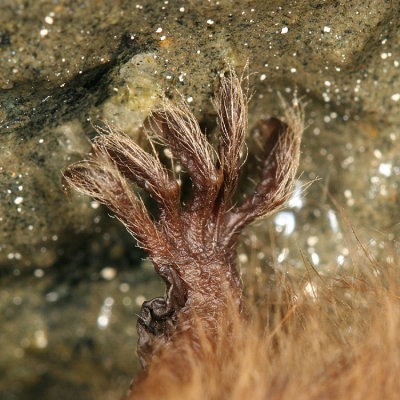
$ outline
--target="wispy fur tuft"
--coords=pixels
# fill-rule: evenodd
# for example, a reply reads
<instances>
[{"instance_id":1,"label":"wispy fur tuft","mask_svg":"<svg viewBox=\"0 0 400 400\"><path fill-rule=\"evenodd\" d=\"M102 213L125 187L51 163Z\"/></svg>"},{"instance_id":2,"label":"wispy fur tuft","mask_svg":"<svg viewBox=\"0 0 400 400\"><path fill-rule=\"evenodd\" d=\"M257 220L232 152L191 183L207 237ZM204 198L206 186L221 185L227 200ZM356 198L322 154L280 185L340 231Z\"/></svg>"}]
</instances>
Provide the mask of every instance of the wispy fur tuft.
<instances>
[{"instance_id":1,"label":"wispy fur tuft","mask_svg":"<svg viewBox=\"0 0 400 400\"><path fill-rule=\"evenodd\" d=\"M83 194L90 196L99 202L107 206L114 214L137 239L143 249L149 249L159 245L159 238L155 227L142 201L135 195L126 179L115 167L111 160L103 155L95 145L91 159L79 162L63 171L63 185L66 190L71 187ZM135 218L131 218L134 214Z\"/></svg>"},{"instance_id":2,"label":"wispy fur tuft","mask_svg":"<svg viewBox=\"0 0 400 400\"><path fill-rule=\"evenodd\" d=\"M244 399L259 400L396 400L400 391L399 369L400 365L400 282L397 266L380 266L382 272L378 276L365 258L365 264L360 266L364 273L356 275L344 271L331 276L320 276L313 274L309 277L292 273L272 280L266 275L254 272L259 269L257 261L251 261L246 270L253 271L254 275L248 275L247 286L253 294L248 303L249 318L244 320L232 303L229 310L229 325L226 318L218 327L216 343L210 344L210 340L203 336L198 345L202 350L202 357L187 350L185 363L178 357L160 358L151 365L146 380L131 399L152 400L158 399L171 400L240 400ZM306 290L312 284L313 291Z\"/></svg>"},{"instance_id":3,"label":"wispy fur tuft","mask_svg":"<svg viewBox=\"0 0 400 400\"><path fill-rule=\"evenodd\" d=\"M229 69L227 77L223 76L220 82L220 88L214 103L218 113L220 130L219 156L224 179L222 194L223 197L222 202L226 211L230 207L230 203L232 196L236 189L240 170L240 160L247 129L247 98L242 89L242 79L236 76L232 69Z\"/></svg>"}]
</instances>

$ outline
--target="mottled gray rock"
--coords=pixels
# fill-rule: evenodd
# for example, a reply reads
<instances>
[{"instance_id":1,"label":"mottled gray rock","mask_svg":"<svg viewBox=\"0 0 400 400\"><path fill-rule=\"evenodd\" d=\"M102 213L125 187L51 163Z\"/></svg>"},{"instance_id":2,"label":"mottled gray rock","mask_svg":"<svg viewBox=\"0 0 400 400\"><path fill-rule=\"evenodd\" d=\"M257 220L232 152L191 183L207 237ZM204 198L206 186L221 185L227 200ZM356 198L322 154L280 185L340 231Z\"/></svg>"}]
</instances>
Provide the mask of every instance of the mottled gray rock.
<instances>
[{"instance_id":1,"label":"mottled gray rock","mask_svg":"<svg viewBox=\"0 0 400 400\"><path fill-rule=\"evenodd\" d=\"M136 316L144 299L161 292L161 283L155 280L151 263L144 263L141 268L132 269L128 262L130 257L119 254L117 269L113 263L107 265L97 249L97 257L93 257L96 251L85 248L86 253L77 254L78 262L70 259L66 266L59 264L58 268L44 269L38 268L31 272L24 270L21 274L2 276L0 292L0 346L2 350L0 360L0 399L54 398L67 400L74 396L78 398L120 398L126 391L133 376L138 369L135 353L136 331L135 326ZM91 259L86 255L91 252Z\"/></svg>"},{"instance_id":2,"label":"mottled gray rock","mask_svg":"<svg viewBox=\"0 0 400 400\"><path fill-rule=\"evenodd\" d=\"M122 393L134 368L134 343L133 330L137 296L158 290L145 287L141 272L135 272L143 255L136 252L128 234L96 203L72 193L69 200L61 190L60 170L85 155L94 132L90 122L105 118L145 145L140 125L163 94L172 99L185 98L211 137L215 132L215 114L210 99L228 62L241 72L248 60L250 93L248 166L242 184L244 192L256 175L256 155L260 145L257 120L272 115L283 115L278 90L291 102L295 92L306 105L306 123L299 186L317 178L304 194L297 190L287 208L274 217L248 229L240 259L244 273L250 262L247 250L251 248L261 266L287 270L304 267L299 247L320 271L355 265L360 254L351 226L367 249L383 263L392 261L399 251L400 103L400 9L396 1L289 1L285 2L225 0L207 2L154 0L109 2L35 1L6 0L0 3L0 259L0 301L1 315L0 398L28 399L31 392L38 398L53 398L60 388L66 397L109 399L113 393ZM113 317L104 331L98 328L97 317L108 298L113 298ZM101 277L101 271L110 266L118 275L110 281ZM126 294L118 289L125 281L131 286ZM124 306L124 297L129 297L134 305Z\"/></svg>"},{"instance_id":3,"label":"mottled gray rock","mask_svg":"<svg viewBox=\"0 0 400 400\"><path fill-rule=\"evenodd\" d=\"M13 2L3 6L0 21L2 27L0 61L1 93L0 123L2 146L11 157L2 155L3 194L0 199L4 227L0 232L0 260L4 265L17 256L18 265L49 265L54 261L58 245L51 243L51 237L59 237L65 229L76 229L77 225L90 227L93 216L84 199L70 204L60 191L59 171L70 162L70 153L84 153L87 149L84 138L91 135L87 119L105 118L135 136L143 120L164 92L171 98L183 96L187 99L198 117L207 125L216 117L209 100L227 61L241 69L249 59L250 87L255 94L250 105L250 125L254 126L259 117L281 112L275 91L291 92L295 87L308 103L308 116L320 116L320 122L310 119L305 145L308 149L311 129L318 129L324 137L328 131L341 137L353 135L355 128L349 122L360 120L355 129L367 126L376 131L377 122L388 125L383 132L393 133L400 122L399 34L398 25L399 11L392 2L372 1L357 1L341 4L321 1L290 3L277 7L273 3L260 1L246 7L240 2L223 1L197 4L171 1L163 5L151 1L111 3L100 7L94 1L83 4L61 0L56 4L44 2ZM66 130L77 139L75 150L63 145ZM369 140L371 146L379 147L384 135L380 126L378 138ZM314 172L320 169L316 162L309 168ZM23 197L23 204L12 203Z\"/></svg>"}]
</instances>

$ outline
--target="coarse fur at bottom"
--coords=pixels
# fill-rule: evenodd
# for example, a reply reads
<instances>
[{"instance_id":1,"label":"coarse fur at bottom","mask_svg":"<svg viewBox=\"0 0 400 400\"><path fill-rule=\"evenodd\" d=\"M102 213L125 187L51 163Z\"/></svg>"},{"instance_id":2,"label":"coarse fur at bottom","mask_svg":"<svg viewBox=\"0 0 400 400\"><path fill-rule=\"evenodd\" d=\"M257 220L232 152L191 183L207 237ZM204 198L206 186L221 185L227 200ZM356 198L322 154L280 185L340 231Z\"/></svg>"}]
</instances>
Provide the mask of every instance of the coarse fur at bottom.
<instances>
[{"instance_id":1,"label":"coarse fur at bottom","mask_svg":"<svg viewBox=\"0 0 400 400\"><path fill-rule=\"evenodd\" d=\"M231 309L231 325L220 324L219 340L214 348L204 336L199 345L203 348L203 355L200 359L188 350L183 371L176 358L169 364L162 357L151 365L147 382L130 399L197 400L344 400L398 400L400 389L400 275L397 265L378 264L379 270L365 259L365 264L358 266L362 272L343 272L331 276L327 275L291 273L286 275L260 273L260 268L248 267L246 290L249 318L244 320ZM176 371L185 377L177 382Z\"/></svg>"}]
</instances>

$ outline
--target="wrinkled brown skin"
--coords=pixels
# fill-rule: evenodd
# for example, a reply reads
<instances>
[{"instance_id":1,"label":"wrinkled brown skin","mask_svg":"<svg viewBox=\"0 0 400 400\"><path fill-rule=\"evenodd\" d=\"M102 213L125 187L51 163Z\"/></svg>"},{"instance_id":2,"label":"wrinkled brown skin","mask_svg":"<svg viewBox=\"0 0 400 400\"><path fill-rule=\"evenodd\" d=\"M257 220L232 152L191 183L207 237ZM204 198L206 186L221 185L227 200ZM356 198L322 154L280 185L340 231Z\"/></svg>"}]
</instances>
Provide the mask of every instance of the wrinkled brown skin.
<instances>
[{"instance_id":1,"label":"wrinkled brown skin","mask_svg":"<svg viewBox=\"0 0 400 400\"><path fill-rule=\"evenodd\" d=\"M291 192L298 163L302 121L290 110L286 115L292 118L288 125L275 118L262 122L261 131L265 137L264 161L261 166L260 181L254 192L238 205L232 205L232 198L237 186L245 134L247 127L247 101L241 87L241 81L230 68L227 77L222 78L215 102L219 117L220 135L217 156L185 103L174 105L166 103L163 109L152 113L146 123L147 129L162 139L191 177L193 188L191 199L185 206L181 202L180 186L155 155L147 153L126 136L109 127L104 128L93 144L93 151L88 160L77 163L66 169L63 174L64 188L72 187L104 204L119 218L147 252L157 272L166 283L166 295L144 303L137 324L139 338L137 350L144 372L133 385L130 399L140 398L149 384L154 384L151 371L160 371L160 365L164 366L177 382L185 377L185 351L189 350L201 358L200 336L206 336L211 346L217 340L220 324L229 320L228 310L232 310L232 303L240 316L244 314L244 303L241 283L235 265L236 247L240 231L252 221L275 211L284 204ZM151 218L142 202L135 196L127 180L131 180L146 190L158 203L160 215L156 222ZM153 363L158 368L150 368Z\"/></svg>"}]
</instances>

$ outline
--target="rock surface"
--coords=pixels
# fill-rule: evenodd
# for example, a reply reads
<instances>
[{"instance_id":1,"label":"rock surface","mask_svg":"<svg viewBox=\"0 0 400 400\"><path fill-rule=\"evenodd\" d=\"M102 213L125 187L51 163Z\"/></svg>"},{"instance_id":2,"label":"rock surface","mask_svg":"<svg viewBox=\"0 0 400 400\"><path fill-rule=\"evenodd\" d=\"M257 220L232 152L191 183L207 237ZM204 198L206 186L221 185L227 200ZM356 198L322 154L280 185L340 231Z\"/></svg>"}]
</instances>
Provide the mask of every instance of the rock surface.
<instances>
[{"instance_id":1,"label":"rock surface","mask_svg":"<svg viewBox=\"0 0 400 400\"><path fill-rule=\"evenodd\" d=\"M400 10L396 1L263 1L139 1L99 2L7 0L0 4L0 269L1 347L7 349L0 357L0 393L1 399L28 399L31 392L48 399L60 391L67 397L114 399L125 390L134 369L134 324L137 296L161 294L153 285L143 284L151 272L138 270L142 253L135 252L132 239L93 201L72 194L70 201L61 190L60 170L75 160L81 159L89 148L89 139L95 135L90 123L105 118L141 142L141 124L163 94L172 99L185 98L209 134L215 134L215 114L210 101L227 62L235 66L240 73L249 61L250 110L249 160L243 190L254 175L259 138L256 121L271 115L283 115L278 90L290 101L296 92L306 105L306 127L299 185L317 179L305 193L297 190L286 210L248 230L240 260L246 270L248 247L257 248L257 263L285 270L304 266L297 248L301 248L319 270L351 266L358 253L350 226L373 255L386 254L382 262L391 262L399 251L400 211L399 203L400 151ZM96 323L103 306L113 309L113 316L104 328Z\"/></svg>"}]
</instances>

